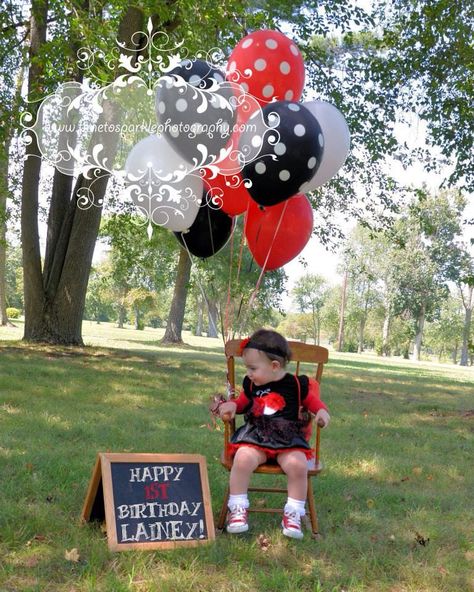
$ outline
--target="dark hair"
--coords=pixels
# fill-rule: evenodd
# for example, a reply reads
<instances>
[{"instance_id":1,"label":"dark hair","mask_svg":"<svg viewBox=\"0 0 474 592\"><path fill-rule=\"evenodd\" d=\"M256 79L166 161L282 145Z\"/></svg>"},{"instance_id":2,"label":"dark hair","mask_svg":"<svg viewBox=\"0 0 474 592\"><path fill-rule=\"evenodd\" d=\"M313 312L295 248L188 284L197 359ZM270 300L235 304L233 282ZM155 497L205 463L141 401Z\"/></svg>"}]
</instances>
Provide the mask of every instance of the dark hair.
<instances>
[{"instance_id":1,"label":"dark hair","mask_svg":"<svg viewBox=\"0 0 474 592\"><path fill-rule=\"evenodd\" d=\"M283 368L291 357L291 352L287 340L279 333L273 330L259 329L250 336L249 340L245 346L245 348L253 348L261 351L271 360L279 361Z\"/></svg>"}]
</instances>

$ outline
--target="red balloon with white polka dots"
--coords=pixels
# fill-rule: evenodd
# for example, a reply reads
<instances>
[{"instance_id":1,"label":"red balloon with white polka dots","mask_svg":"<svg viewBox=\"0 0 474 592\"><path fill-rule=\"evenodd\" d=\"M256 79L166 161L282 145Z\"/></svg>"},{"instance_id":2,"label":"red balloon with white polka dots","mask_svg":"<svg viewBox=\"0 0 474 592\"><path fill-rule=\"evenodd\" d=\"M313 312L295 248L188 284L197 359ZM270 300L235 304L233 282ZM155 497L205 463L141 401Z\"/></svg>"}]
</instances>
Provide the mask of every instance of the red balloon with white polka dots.
<instances>
[{"instance_id":1,"label":"red balloon with white polka dots","mask_svg":"<svg viewBox=\"0 0 474 592\"><path fill-rule=\"evenodd\" d=\"M265 105L274 100L298 101L301 97L304 88L305 74L304 61L298 48L292 40L280 32L272 30L258 30L241 39L230 55L228 62L226 76L228 80L240 84L245 91L254 96L261 105Z\"/></svg>"}]
</instances>

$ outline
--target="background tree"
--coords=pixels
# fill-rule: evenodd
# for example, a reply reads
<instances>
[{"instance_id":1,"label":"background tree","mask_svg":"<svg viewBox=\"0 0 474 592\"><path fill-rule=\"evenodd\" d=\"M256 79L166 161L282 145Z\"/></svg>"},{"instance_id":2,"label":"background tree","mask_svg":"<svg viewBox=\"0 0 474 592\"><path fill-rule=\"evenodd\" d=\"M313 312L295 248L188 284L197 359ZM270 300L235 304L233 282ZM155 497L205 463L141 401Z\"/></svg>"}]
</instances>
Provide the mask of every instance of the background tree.
<instances>
[{"instance_id":1,"label":"background tree","mask_svg":"<svg viewBox=\"0 0 474 592\"><path fill-rule=\"evenodd\" d=\"M142 317L147 312L152 309L156 299L156 295L142 287L137 288L132 288L127 295L126 300L133 312L134 328L137 330L143 330L145 325Z\"/></svg>"},{"instance_id":2,"label":"background tree","mask_svg":"<svg viewBox=\"0 0 474 592\"><path fill-rule=\"evenodd\" d=\"M358 324L357 352L361 353L364 349L364 334L370 310L379 300L379 283L378 268L380 259L383 255L380 243L374 239L367 229L359 225L355 228L350 237L345 248L346 258L345 266L348 273L349 299L352 317Z\"/></svg>"},{"instance_id":3,"label":"background tree","mask_svg":"<svg viewBox=\"0 0 474 592\"><path fill-rule=\"evenodd\" d=\"M92 267L89 279L85 305L85 311L84 318L94 320L98 323L108 321L113 318L114 310L114 303L112 299L112 293L110 283L110 272L108 263L104 262L96 267Z\"/></svg>"},{"instance_id":4,"label":"background tree","mask_svg":"<svg viewBox=\"0 0 474 592\"><path fill-rule=\"evenodd\" d=\"M320 345L321 321L321 311L327 296L328 287L325 279L321 276L308 273L303 276L297 281L295 286L292 291L293 298L298 308L301 313L309 313L309 317L311 321L313 343Z\"/></svg>"},{"instance_id":5,"label":"background tree","mask_svg":"<svg viewBox=\"0 0 474 592\"><path fill-rule=\"evenodd\" d=\"M109 247L108 258L108 284L114 300L114 306L116 310L118 326L123 327L130 303L129 292L134 289L142 289L159 295L171 287L176 269L178 245L172 234L162 228L156 228L149 239L143 227L143 219L131 214L114 214L104 218L101 226L100 235L104 243ZM163 317L163 310L159 314Z\"/></svg>"},{"instance_id":6,"label":"background tree","mask_svg":"<svg viewBox=\"0 0 474 592\"><path fill-rule=\"evenodd\" d=\"M472 315L474 304L474 258L472 254L472 245L463 251L457 284L458 289L464 311L464 319L462 333L462 343L460 365L467 366L470 355L473 341L471 336L472 332Z\"/></svg>"},{"instance_id":7,"label":"background tree","mask_svg":"<svg viewBox=\"0 0 474 592\"><path fill-rule=\"evenodd\" d=\"M13 197L12 185L13 177L10 154L13 138L19 127L19 121L11 115L18 112L21 101L21 93L23 81L24 62L26 45L25 40L29 32L17 24L23 22L21 5L10 3L7 10L0 10L0 29L2 33L2 47L0 51L0 71L2 79L0 86L0 326L8 324L8 320L6 312L7 302L7 281L6 277L7 243L7 222L10 215L7 206L7 200Z\"/></svg>"},{"instance_id":8,"label":"background tree","mask_svg":"<svg viewBox=\"0 0 474 592\"><path fill-rule=\"evenodd\" d=\"M439 317L427 324L425 344L427 348L437 355L439 361L443 361L450 356L453 363L457 363L462 341L464 323L463 322L462 305L459 296L450 295L442 304Z\"/></svg>"},{"instance_id":9,"label":"background tree","mask_svg":"<svg viewBox=\"0 0 474 592\"><path fill-rule=\"evenodd\" d=\"M424 191L419 191L407 213L407 217L398 221L394 230L394 239L400 247L394 253L392 264L392 271L395 289L395 313L409 315L413 322L414 343L413 356L415 360L419 360L425 321L432 320L438 316L442 302L449 295L448 281L456 275L459 253L456 247L458 238L461 232L461 216L465 203L460 194L443 192L436 195L431 195Z\"/></svg>"},{"instance_id":10,"label":"background tree","mask_svg":"<svg viewBox=\"0 0 474 592\"><path fill-rule=\"evenodd\" d=\"M7 249L6 266L5 276L6 280L6 303L7 307L12 307L23 311L23 277L22 258L21 247L9 245Z\"/></svg>"}]
</instances>

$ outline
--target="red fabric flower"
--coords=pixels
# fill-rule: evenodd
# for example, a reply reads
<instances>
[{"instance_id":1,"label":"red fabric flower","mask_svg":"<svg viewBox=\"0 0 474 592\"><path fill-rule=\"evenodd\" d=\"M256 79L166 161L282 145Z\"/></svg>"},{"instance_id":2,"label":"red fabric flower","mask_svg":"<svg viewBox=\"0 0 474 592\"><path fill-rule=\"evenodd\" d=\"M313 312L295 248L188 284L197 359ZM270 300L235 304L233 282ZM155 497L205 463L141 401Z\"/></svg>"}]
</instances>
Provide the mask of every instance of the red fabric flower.
<instances>
[{"instance_id":1,"label":"red fabric flower","mask_svg":"<svg viewBox=\"0 0 474 592\"><path fill-rule=\"evenodd\" d=\"M249 342L250 340L249 336L248 338L241 339L240 346L240 353L241 355L243 351Z\"/></svg>"},{"instance_id":2,"label":"red fabric flower","mask_svg":"<svg viewBox=\"0 0 474 592\"><path fill-rule=\"evenodd\" d=\"M261 399L263 402L264 406L268 407L274 410L274 411L278 411L284 408L286 404L284 397L279 394L274 392L270 392L270 393L262 397Z\"/></svg>"}]
</instances>

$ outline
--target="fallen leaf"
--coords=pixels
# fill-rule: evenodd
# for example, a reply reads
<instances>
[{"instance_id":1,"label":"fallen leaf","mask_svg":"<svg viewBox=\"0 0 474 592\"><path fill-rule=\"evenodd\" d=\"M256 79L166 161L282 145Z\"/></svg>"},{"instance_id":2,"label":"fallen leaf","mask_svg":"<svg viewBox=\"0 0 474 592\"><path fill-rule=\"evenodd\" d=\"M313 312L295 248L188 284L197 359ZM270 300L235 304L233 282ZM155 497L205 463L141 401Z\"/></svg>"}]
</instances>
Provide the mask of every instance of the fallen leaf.
<instances>
[{"instance_id":1,"label":"fallen leaf","mask_svg":"<svg viewBox=\"0 0 474 592\"><path fill-rule=\"evenodd\" d=\"M426 479L429 480L433 480L433 475L431 474L427 476Z\"/></svg>"},{"instance_id":2,"label":"fallen leaf","mask_svg":"<svg viewBox=\"0 0 474 592\"><path fill-rule=\"evenodd\" d=\"M378 536L376 535L372 535L371 534L370 539L373 542L377 542L378 540Z\"/></svg>"},{"instance_id":3,"label":"fallen leaf","mask_svg":"<svg viewBox=\"0 0 474 592\"><path fill-rule=\"evenodd\" d=\"M37 534L31 539L27 541L26 546L30 546L34 543L32 542L42 542L46 541L46 536L39 534Z\"/></svg>"},{"instance_id":4,"label":"fallen leaf","mask_svg":"<svg viewBox=\"0 0 474 592\"><path fill-rule=\"evenodd\" d=\"M390 542L391 541L395 541L396 539L395 535L391 534L389 537Z\"/></svg>"},{"instance_id":5,"label":"fallen leaf","mask_svg":"<svg viewBox=\"0 0 474 592\"><path fill-rule=\"evenodd\" d=\"M79 562L80 558L80 556L77 548L74 548L70 550L71 551L66 550L64 556L67 561L75 562L75 563Z\"/></svg>"},{"instance_id":6,"label":"fallen leaf","mask_svg":"<svg viewBox=\"0 0 474 592\"><path fill-rule=\"evenodd\" d=\"M423 470L421 467L413 467L412 472L413 474L417 475L421 475L421 474Z\"/></svg>"},{"instance_id":7,"label":"fallen leaf","mask_svg":"<svg viewBox=\"0 0 474 592\"><path fill-rule=\"evenodd\" d=\"M375 501L372 499L367 499L366 503L368 508L370 509L374 507L375 505Z\"/></svg>"},{"instance_id":8,"label":"fallen leaf","mask_svg":"<svg viewBox=\"0 0 474 592\"><path fill-rule=\"evenodd\" d=\"M447 569L442 566L438 566L438 571L442 576L446 576L449 573Z\"/></svg>"},{"instance_id":9,"label":"fallen leaf","mask_svg":"<svg viewBox=\"0 0 474 592\"><path fill-rule=\"evenodd\" d=\"M257 542L260 548L263 552L265 552L270 548L271 544L271 543L270 539L263 534L260 534L257 538Z\"/></svg>"},{"instance_id":10,"label":"fallen leaf","mask_svg":"<svg viewBox=\"0 0 474 592\"><path fill-rule=\"evenodd\" d=\"M415 541L419 544L423 546L426 546L428 543L430 539L425 537L418 532L416 532L415 535Z\"/></svg>"}]
</instances>

